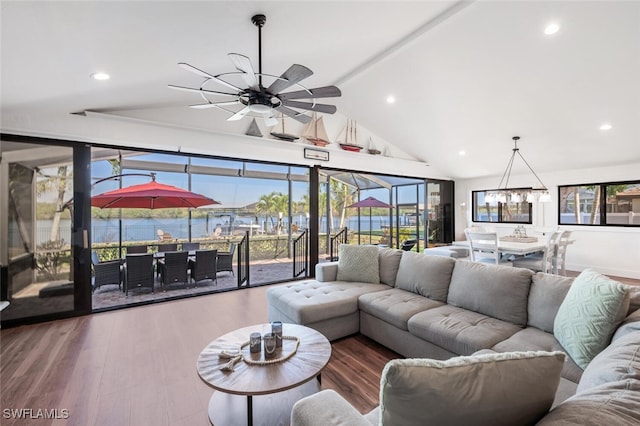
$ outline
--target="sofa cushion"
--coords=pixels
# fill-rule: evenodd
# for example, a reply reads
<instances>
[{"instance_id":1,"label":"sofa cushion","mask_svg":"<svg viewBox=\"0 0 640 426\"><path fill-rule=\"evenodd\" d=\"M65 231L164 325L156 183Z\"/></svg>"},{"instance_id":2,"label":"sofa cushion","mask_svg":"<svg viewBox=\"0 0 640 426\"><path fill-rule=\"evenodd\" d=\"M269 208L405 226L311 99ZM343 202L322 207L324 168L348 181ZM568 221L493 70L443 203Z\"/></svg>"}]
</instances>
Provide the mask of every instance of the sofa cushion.
<instances>
[{"instance_id":1,"label":"sofa cushion","mask_svg":"<svg viewBox=\"0 0 640 426\"><path fill-rule=\"evenodd\" d=\"M557 312L571 285L573 278L541 273L537 273L533 276L528 301L528 325L553 334L554 322Z\"/></svg>"},{"instance_id":2,"label":"sofa cushion","mask_svg":"<svg viewBox=\"0 0 640 426\"><path fill-rule=\"evenodd\" d=\"M527 323L527 304L533 272L527 269L493 265L487 265L475 262L465 261L457 261L454 268L448 294L447 303L477 312L524 327Z\"/></svg>"},{"instance_id":3,"label":"sofa cushion","mask_svg":"<svg viewBox=\"0 0 640 426\"><path fill-rule=\"evenodd\" d=\"M630 333L620 338L613 342L593 359L584 371L578 386L578 393L605 383L618 381L628 379L640 380L640 331L636 332Z\"/></svg>"},{"instance_id":4,"label":"sofa cushion","mask_svg":"<svg viewBox=\"0 0 640 426\"><path fill-rule=\"evenodd\" d=\"M328 283L312 280L295 282L270 288L266 292L267 302L298 324L308 324L353 313L358 310L358 296L369 292L389 289L388 285L336 281Z\"/></svg>"},{"instance_id":5,"label":"sofa cushion","mask_svg":"<svg viewBox=\"0 0 640 426\"><path fill-rule=\"evenodd\" d=\"M409 426L436 425L440 426L455 425L495 426L504 425L532 425L546 414L551 406L559 381L564 354L560 352L515 352L509 353L457 357L444 361L425 359L400 359L389 361L382 372L380 396L381 424Z\"/></svg>"},{"instance_id":6,"label":"sofa cushion","mask_svg":"<svg viewBox=\"0 0 640 426\"><path fill-rule=\"evenodd\" d=\"M379 249L375 246L341 244L339 251L338 269L337 276L337 281L361 282L377 284L380 283L379 266Z\"/></svg>"},{"instance_id":7,"label":"sofa cushion","mask_svg":"<svg viewBox=\"0 0 640 426\"><path fill-rule=\"evenodd\" d=\"M611 340L614 341L619 338L620 338L629 333L637 331L640 331L640 310L636 310L636 311L627 316L616 330Z\"/></svg>"},{"instance_id":8,"label":"sofa cushion","mask_svg":"<svg viewBox=\"0 0 640 426\"><path fill-rule=\"evenodd\" d=\"M601 426L605 425L626 426L637 426L640 422L640 381L629 379L621 381L610 382L591 388L583 392L578 393L557 406L538 423L539 426Z\"/></svg>"},{"instance_id":9,"label":"sofa cushion","mask_svg":"<svg viewBox=\"0 0 640 426\"><path fill-rule=\"evenodd\" d=\"M403 330L407 330L407 321L415 314L435 307L442 306L443 303L400 289L395 288L388 290L365 294L359 297L358 304L360 310L376 317Z\"/></svg>"},{"instance_id":10,"label":"sofa cushion","mask_svg":"<svg viewBox=\"0 0 640 426\"><path fill-rule=\"evenodd\" d=\"M414 252L405 252L402 257L399 267L396 280L396 287L435 300L446 302L449 285L456 260L450 257L434 256L426 256L422 254Z\"/></svg>"},{"instance_id":11,"label":"sofa cushion","mask_svg":"<svg viewBox=\"0 0 640 426\"><path fill-rule=\"evenodd\" d=\"M552 334L532 327L528 327L516 333L507 339L496 344L492 349L498 352L523 351L565 351ZM583 370L567 355L561 376L575 383L579 382Z\"/></svg>"},{"instance_id":12,"label":"sofa cushion","mask_svg":"<svg viewBox=\"0 0 640 426\"><path fill-rule=\"evenodd\" d=\"M629 303L629 294L625 286L613 280L590 269L586 269L575 279L559 309L554 324L554 335L580 367L585 368L592 359L608 345L617 326L627 314Z\"/></svg>"},{"instance_id":13,"label":"sofa cushion","mask_svg":"<svg viewBox=\"0 0 640 426\"><path fill-rule=\"evenodd\" d=\"M380 282L388 285L392 287L395 286L397 272L398 272L400 262L402 258L403 252L402 250L384 248L379 250L379 270Z\"/></svg>"},{"instance_id":14,"label":"sofa cushion","mask_svg":"<svg viewBox=\"0 0 640 426\"><path fill-rule=\"evenodd\" d=\"M407 327L410 333L420 338L456 354L463 355L469 355L479 350L491 348L499 342L505 340L522 329L513 324L497 319L450 305L443 306L430 309L419 313L411 317L407 323Z\"/></svg>"}]
</instances>

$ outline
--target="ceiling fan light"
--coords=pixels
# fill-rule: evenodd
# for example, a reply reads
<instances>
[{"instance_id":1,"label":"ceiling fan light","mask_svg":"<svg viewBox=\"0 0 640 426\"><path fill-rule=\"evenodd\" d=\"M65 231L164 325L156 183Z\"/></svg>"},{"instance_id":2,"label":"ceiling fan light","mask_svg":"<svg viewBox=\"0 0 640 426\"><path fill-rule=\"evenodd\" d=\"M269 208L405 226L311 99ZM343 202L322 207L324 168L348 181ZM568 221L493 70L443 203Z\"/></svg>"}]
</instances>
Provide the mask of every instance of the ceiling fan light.
<instances>
[{"instance_id":1,"label":"ceiling fan light","mask_svg":"<svg viewBox=\"0 0 640 426\"><path fill-rule=\"evenodd\" d=\"M254 113L261 114L263 114L271 112L271 107L267 105L259 104L261 103L257 103L255 104L249 105L249 110Z\"/></svg>"}]
</instances>

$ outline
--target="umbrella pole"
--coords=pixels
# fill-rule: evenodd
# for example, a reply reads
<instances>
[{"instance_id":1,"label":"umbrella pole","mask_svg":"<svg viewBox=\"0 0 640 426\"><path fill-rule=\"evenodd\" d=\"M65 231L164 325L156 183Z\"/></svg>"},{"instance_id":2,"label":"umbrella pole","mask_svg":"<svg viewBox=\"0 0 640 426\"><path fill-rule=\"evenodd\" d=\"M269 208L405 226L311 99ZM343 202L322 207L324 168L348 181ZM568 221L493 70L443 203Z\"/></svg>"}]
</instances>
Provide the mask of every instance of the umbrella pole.
<instances>
[{"instance_id":1,"label":"umbrella pole","mask_svg":"<svg viewBox=\"0 0 640 426\"><path fill-rule=\"evenodd\" d=\"M370 236L370 246L372 243L372 220L371 213L372 211L370 206L369 209L369 216L370 228L369 232Z\"/></svg>"}]
</instances>

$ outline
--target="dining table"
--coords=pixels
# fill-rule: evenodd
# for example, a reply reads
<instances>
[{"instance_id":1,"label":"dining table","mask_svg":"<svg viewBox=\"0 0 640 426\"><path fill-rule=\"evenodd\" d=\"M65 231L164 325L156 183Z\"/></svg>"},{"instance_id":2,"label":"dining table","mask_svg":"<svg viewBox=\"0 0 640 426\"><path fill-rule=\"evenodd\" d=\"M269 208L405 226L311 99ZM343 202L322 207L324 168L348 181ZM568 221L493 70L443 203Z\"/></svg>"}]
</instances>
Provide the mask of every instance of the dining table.
<instances>
[{"instance_id":1,"label":"dining table","mask_svg":"<svg viewBox=\"0 0 640 426\"><path fill-rule=\"evenodd\" d=\"M498 250L501 255L510 255L523 256L546 250L546 241L538 237L537 241L522 242L509 240L507 241L499 239L498 244ZM452 245L469 248L469 242L465 240L458 241L453 241Z\"/></svg>"}]
</instances>

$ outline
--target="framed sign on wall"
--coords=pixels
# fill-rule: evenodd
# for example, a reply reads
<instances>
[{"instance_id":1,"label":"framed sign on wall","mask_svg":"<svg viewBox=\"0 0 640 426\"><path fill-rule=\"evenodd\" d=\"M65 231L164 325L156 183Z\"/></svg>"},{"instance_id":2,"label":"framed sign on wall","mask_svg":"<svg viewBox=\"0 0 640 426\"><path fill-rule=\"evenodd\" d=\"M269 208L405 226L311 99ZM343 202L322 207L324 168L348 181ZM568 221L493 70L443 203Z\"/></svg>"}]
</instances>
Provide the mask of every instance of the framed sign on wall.
<instances>
[{"instance_id":1,"label":"framed sign on wall","mask_svg":"<svg viewBox=\"0 0 640 426\"><path fill-rule=\"evenodd\" d=\"M304 158L308 159L312 159L324 161L329 161L329 153L328 151L310 148L304 148Z\"/></svg>"}]
</instances>

